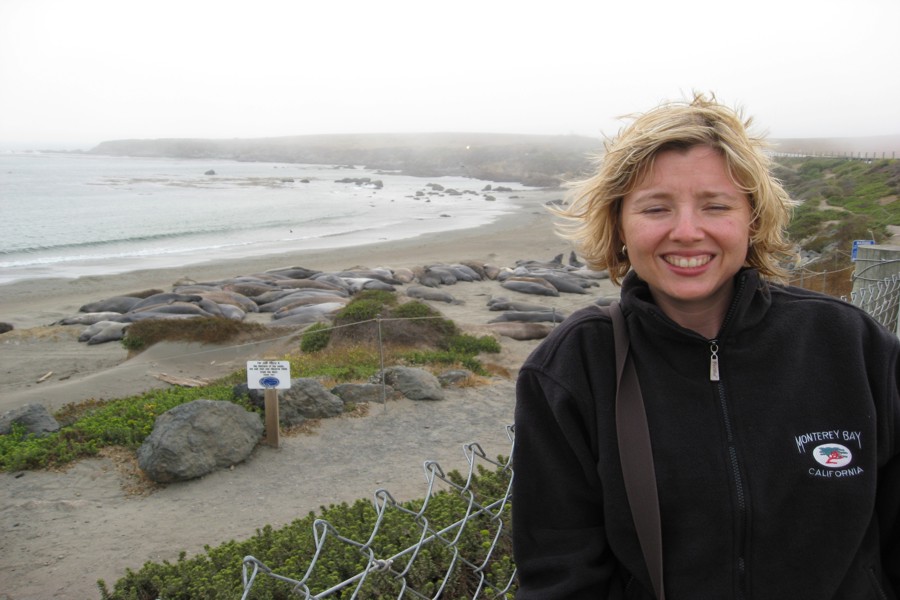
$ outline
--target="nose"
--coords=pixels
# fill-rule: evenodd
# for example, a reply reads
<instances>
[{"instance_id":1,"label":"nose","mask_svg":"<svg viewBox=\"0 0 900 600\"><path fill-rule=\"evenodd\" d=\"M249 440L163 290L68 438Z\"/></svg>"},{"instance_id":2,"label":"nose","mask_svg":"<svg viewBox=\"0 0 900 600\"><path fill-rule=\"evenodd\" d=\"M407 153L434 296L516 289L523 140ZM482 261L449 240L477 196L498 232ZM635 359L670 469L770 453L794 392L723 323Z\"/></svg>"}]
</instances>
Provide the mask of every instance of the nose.
<instances>
[{"instance_id":1,"label":"nose","mask_svg":"<svg viewBox=\"0 0 900 600\"><path fill-rule=\"evenodd\" d=\"M697 241L703 238L704 235L701 223L701 216L697 214L692 210L679 210L674 215L674 220L672 228L670 232L670 238L675 241L685 242L690 241Z\"/></svg>"}]
</instances>

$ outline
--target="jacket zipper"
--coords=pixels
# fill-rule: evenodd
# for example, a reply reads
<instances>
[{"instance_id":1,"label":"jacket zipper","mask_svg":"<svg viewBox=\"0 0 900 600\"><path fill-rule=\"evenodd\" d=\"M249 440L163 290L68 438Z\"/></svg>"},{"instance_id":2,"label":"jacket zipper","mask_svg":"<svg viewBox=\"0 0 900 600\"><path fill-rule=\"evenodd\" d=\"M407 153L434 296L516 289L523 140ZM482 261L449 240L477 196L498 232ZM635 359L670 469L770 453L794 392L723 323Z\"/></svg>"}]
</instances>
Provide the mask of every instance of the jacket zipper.
<instances>
[{"instance_id":1,"label":"jacket zipper","mask_svg":"<svg viewBox=\"0 0 900 600\"><path fill-rule=\"evenodd\" d=\"M708 340L710 355L710 381L715 383L726 432L728 462L736 492L737 509L736 520L738 536L737 542L738 554L736 568L738 577L737 598L741 599L747 597L746 588L747 579L746 568L746 560L744 554L746 546L747 506L745 483L738 457L733 425L728 406L725 387L720 377L719 339ZM731 306L723 321L720 332L724 331L730 321L744 291L745 279L741 277Z\"/></svg>"},{"instance_id":2,"label":"jacket zipper","mask_svg":"<svg viewBox=\"0 0 900 600\"><path fill-rule=\"evenodd\" d=\"M738 535L737 546L739 550L736 567L738 576L738 587L737 598L745 598L746 572L746 563L744 553L746 542L747 506L745 484L737 453L736 445L733 433L733 426L728 407L725 390L723 383L719 380L716 386L726 431L728 461L736 493L737 507L736 522Z\"/></svg>"}]
</instances>

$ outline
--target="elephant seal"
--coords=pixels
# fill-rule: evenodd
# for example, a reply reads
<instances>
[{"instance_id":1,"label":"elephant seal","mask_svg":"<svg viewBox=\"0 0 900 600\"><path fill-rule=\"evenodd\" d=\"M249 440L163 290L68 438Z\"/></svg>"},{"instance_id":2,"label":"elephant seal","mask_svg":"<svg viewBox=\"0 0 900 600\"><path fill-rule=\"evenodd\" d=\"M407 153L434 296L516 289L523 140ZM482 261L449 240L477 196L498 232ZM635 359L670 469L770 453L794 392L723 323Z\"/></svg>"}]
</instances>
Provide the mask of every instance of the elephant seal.
<instances>
[{"instance_id":1,"label":"elephant seal","mask_svg":"<svg viewBox=\"0 0 900 600\"><path fill-rule=\"evenodd\" d=\"M391 284L377 278L361 277L343 277L344 281L348 284L350 292L354 294L364 290L379 290L393 292L397 289Z\"/></svg>"},{"instance_id":2,"label":"elephant seal","mask_svg":"<svg viewBox=\"0 0 900 600\"><path fill-rule=\"evenodd\" d=\"M341 294L336 294L330 291L314 289L307 289L305 290L297 290L274 301L262 304L258 307L260 312L274 312L286 306L293 305L300 301L309 299L318 300L325 298L329 301L333 301L336 297L342 301L346 302L346 298Z\"/></svg>"},{"instance_id":3,"label":"elephant seal","mask_svg":"<svg viewBox=\"0 0 900 600\"><path fill-rule=\"evenodd\" d=\"M420 285L418 286L411 286L404 291L408 297L425 300L440 302L445 302L449 304L463 304L449 293Z\"/></svg>"},{"instance_id":4,"label":"elephant seal","mask_svg":"<svg viewBox=\"0 0 900 600\"><path fill-rule=\"evenodd\" d=\"M296 266L289 267L268 270L264 273L291 279L308 279L322 272L318 271Z\"/></svg>"},{"instance_id":5,"label":"elephant seal","mask_svg":"<svg viewBox=\"0 0 900 600\"><path fill-rule=\"evenodd\" d=\"M280 318L278 314L283 314L300 307L319 305L328 303L331 304L339 304L346 307L347 299L339 296L324 296L318 296L302 297L293 302L284 305L273 312L273 318Z\"/></svg>"},{"instance_id":6,"label":"elephant seal","mask_svg":"<svg viewBox=\"0 0 900 600\"><path fill-rule=\"evenodd\" d=\"M544 279L532 278L512 277L502 282L500 286L511 290L529 294L551 296L559 296L559 291Z\"/></svg>"},{"instance_id":7,"label":"elephant seal","mask_svg":"<svg viewBox=\"0 0 900 600\"><path fill-rule=\"evenodd\" d=\"M336 273L337 276L346 280L365 279L375 279L390 285L399 285L403 283L395 278L391 272L383 269L356 269L354 270L348 270Z\"/></svg>"},{"instance_id":8,"label":"elephant seal","mask_svg":"<svg viewBox=\"0 0 900 600\"><path fill-rule=\"evenodd\" d=\"M587 294L588 293L583 285L573 278L555 274L553 273L541 273L540 277L547 281L557 289L557 291L564 293L583 294Z\"/></svg>"},{"instance_id":9,"label":"elephant seal","mask_svg":"<svg viewBox=\"0 0 900 600\"><path fill-rule=\"evenodd\" d=\"M109 298L86 304L79 308L79 312L87 313L104 312L114 312L122 314L128 312L135 305L144 299L134 296L114 296Z\"/></svg>"},{"instance_id":10,"label":"elephant seal","mask_svg":"<svg viewBox=\"0 0 900 600\"><path fill-rule=\"evenodd\" d=\"M239 307L231 304L219 304L218 306L223 317L231 320L241 321L246 318L246 312Z\"/></svg>"},{"instance_id":11,"label":"elephant seal","mask_svg":"<svg viewBox=\"0 0 900 600\"><path fill-rule=\"evenodd\" d=\"M244 282L236 282L232 283L228 283L222 286L223 290L239 293L248 297L253 298L262 294L278 289L277 287L268 283Z\"/></svg>"},{"instance_id":12,"label":"elephant seal","mask_svg":"<svg viewBox=\"0 0 900 600\"><path fill-rule=\"evenodd\" d=\"M82 330L77 339L80 342L86 342L101 332L105 328L111 325L122 325L122 323L108 320L102 320L89 325L89 326Z\"/></svg>"},{"instance_id":13,"label":"elephant seal","mask_svg":"<svg viewBox=\"0 0 900 600\"><path fill-rule=\"evenodd\" d=\"M52 323L52 325L92 325L101 321L111 321L118 317L120 317L122 313L109 311L105 312L100 312L86 313L65 318Z\"/></svg>"},{"instance_id":14,"label":"elephant seal","mask_svg":"<svg viewBox=\"0 0 900 600\"><path fill-rule=\"evenodd\" d=\"M415 278L415 274L411 269L407 268L398 268L393 270L393 274L396 279L402 284L407 284L412 282Z\"/></svg>"},{"instance_id":15,"label":"elephant seal","mask_svg":"<svg viewBox=\"0 0 900 600\"><path fill-rule=\"evenodd\" d=\"M171 303L150 305L135 310L129 311L128 315L130 315L147 312L151 312L157 314L170 314L191 315L203 317L210 317L217 316L208 312L196 304L188 302L173 302Z\"/></svg>"},{"instance_id":16,"label":"elephant seal","mask_svg":"<svg viewBox=\"0 0 900 600\"><path fill-rule=\"evenodd\" d=\"M584 268L585 264L578 260L577 256L574 250L570 252L568 262L569 266L576 268Z\"/></svg>"},{"instance_id":17,"label":"elephant seal","mask_svg":"<svg viewBox=\"0 0 900 600\"><path fill-rule=\"evenodd\" d=\"M162 293L149 296L132 306L128 312L139 310L151 306L175 303L175 302L188 303L198 302L202 299L199 295L170 293Z\"/></svg>"},{"instance_id":18,"label":"elephant seal","mask_svg":"<svg viewBox=\"0 0 900 600\"><path fill-rule=\"evenodd\" d=\"M549 324L539 323L505 322L503 323L492 323L487 325L492 331L502 336L522 341L526 340L541 339L545 338L551 332L553 327Z\"/></svg>"},{"instance_id":19,"label":"elephant seal","mask_svg":"<svg viewBox=\"0 0 900 600\"><path fill-rule=\"evenodd\" d=\"M487 323L512 322L527 322L531 323L548 322L560 323L565 319L564 315L555 312L545 311L505 311Z\"/></svg>"},{"instance_id":20,"label":"elephant seal","mask_svg":"<svg viewBox=\"0 0 900 600\"><path fill-rule=\"evenodd\" d=\"M422 267L418 267L414 269L415 279L416 279L420 285L432 288L436 288L442 285L442 279L439 274L429 271Z\"/></svg>"},{"instance_id":21,"label":"elephant seal","mask_svg":"<svg viewBox=\"0 0 900 600\"><path fill-rule=\"evenodd\" d=\"M208 299L220 305L226 304L238 307L246 313L252 313L259 312L259 305L251 299L235 292L229 292L222 290L211 290L198 293L203 298Z\"/></svg>"},{"instance_id":22,"label":"elephant seal","mask_svg":"<svg viewBox=\"0 0 900 600\"><path fill-rule=\"evenodd\" d=\"M286 291L294 289L318 289L336 292L340 291L346 293L346 290L341 286L313 279L277 279L272 282L280 290ZM262 296L258 296L257 299Z\"/></svg>"},{"instance_id":23,"label":"elephant seal","mask_svg":"<svg viewBox=\"0 0 900 600\"><path fill-rule=\"evenodd\" d=\"M546 262L531 260L520 260L516 261L516 265L520 267L524 267L530 270L541 268L548 269L557 269L563 267L563 254L559 254L550 261Z\"/></svg>"},{"instance_id":24,"label":"elephant seal","mask_svg":"<svg viewBox=\"0 0 900 600\"><path fill-rule=\"evenodd\" d=\"M342 302L330 302L326 303L296 307L282 313L275 313L272 318L279 321L286 319L290 319L291 324L311 323L327 319L336 312L344 308L345 304Z\"/></svg>"},{"instance_id":25,"label":"elephant seal","mask_svg":"<svg viewBox=\"0 0 900 600\"><path fill-rule=\"evenodd\" d=\"M130 324L126 322L108 322L106 325L86 340L87 345L94 345L111 341L117 341L123 339L126 331Z\"/></svg>"},{"instance_id":26,"label":"elephant seal","mask_svg":"<svg viewBox=\"0 0 900 600\"><path fill-rule=\"evenodd\" d=\"M552 307L547 307L542 305L515 301L510 300L505 297L497 297L489 299L487 303L490 311L505 311L509 310L522 311L553 311Z\"/></svg>"}]
</instances>

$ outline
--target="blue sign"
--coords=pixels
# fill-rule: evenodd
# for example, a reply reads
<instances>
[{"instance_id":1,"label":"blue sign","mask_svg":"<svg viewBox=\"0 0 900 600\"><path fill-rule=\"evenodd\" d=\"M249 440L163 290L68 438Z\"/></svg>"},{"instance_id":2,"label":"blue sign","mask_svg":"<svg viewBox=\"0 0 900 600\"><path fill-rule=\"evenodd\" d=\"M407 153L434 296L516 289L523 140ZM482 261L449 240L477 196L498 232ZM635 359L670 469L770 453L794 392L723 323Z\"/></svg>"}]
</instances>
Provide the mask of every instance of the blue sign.
<instances>
[{"instance_id":1,"label":"blue sign","mask_svg":"<svg viewBox=\"0 0 900 600\"><path fill-rule=\"evenodd\" d=\"M875 240L854 240L852 246L851 261L857 261L857 253L859 246L869 245L873 245L876 243Z\"/></svg>"},{"instance_id":2,"label":"blue sign","mask_svg":"<svg viewBox=\"0 0 900 600\"><path fill-rule=\"evenodd\" d=\"M280 381L277 377L271 376L267 376L269 377L264 377L259 380L260 385L264 388L276 388L280 385Z\"/></svg>"}]
</instances>

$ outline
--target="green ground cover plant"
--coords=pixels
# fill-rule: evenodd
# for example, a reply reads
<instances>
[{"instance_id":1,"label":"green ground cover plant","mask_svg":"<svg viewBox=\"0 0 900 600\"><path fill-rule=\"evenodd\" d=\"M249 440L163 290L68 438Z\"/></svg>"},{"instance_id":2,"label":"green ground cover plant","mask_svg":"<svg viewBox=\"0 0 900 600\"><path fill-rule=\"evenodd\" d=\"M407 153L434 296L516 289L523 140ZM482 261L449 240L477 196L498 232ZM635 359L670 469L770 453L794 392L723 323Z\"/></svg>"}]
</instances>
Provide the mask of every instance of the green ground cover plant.
<instances>
[{"instance_id":1,"label":"green ground cover plant","mask_svg":"<svg viewBox=\"0 0 900 600\"><path fill-rule=\"evenodd\" d=\"M96 455L102 447L115 446L136 449L152 431L156 417L175 406L201 398L217 400L232 400L232 386L220 384L198 388L173 388L152 391L136 396L104 402L90 402L80 406L65 406L56 416L61 425L60 431L41 437L25 435L21 428L14 428L12 433L0 436L0 470L12 471L60 466L77 459Z\"/></svg>"}]
</instances>

